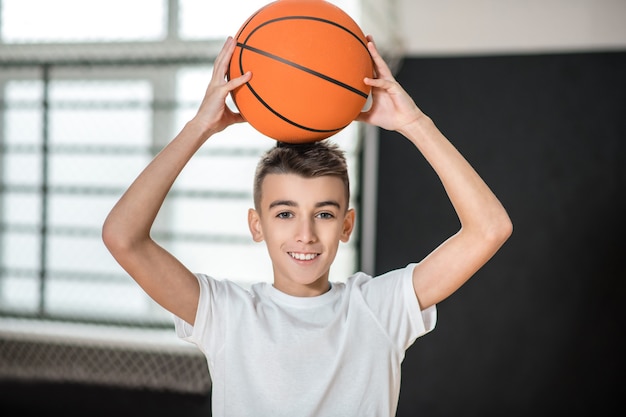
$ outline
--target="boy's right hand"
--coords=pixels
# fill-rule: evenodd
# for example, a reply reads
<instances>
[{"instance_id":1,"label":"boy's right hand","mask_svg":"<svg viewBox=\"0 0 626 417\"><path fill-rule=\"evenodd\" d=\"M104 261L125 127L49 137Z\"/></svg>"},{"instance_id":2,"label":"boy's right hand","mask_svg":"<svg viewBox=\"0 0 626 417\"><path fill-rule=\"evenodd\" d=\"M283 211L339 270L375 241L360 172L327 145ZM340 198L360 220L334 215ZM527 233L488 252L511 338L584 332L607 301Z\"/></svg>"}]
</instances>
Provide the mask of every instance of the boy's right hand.
<instances>
[{"instance_id":1,"label":"boy's right hand","mask_svg":"<svg viewBox=\"0 0 626 417\"><path fill-rule=\"evenodd\" d=\"M240 113L233 112L226 104L226 99L229 93L247 82L251 79L252 73L248 72L239 77L226 81L226 75L231 57L236 46L236 42L232 37L228 37L222 49L218 55L214 63L212 78L208 86L203 99L195 116L190 123L197 124L204 134L205 138L223 130L230 125L236 123L240 123L245 121Z\"/></svg>"}]
</instances>

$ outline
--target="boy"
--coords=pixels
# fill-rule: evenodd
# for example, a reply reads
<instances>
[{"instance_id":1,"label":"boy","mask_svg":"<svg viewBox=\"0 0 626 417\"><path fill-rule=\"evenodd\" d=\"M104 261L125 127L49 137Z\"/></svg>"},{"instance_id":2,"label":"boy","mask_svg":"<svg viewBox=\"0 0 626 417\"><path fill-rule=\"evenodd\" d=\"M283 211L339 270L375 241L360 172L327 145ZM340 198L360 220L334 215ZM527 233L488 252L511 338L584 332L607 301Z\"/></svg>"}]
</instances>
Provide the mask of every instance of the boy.
<instances>
[{"instance_id":1,"label":"boy","mask_svg":"<svg viewBox=\"0 0 626 417\"><path fill-rule=\"evenodd\" d=\"M474 170L397 83L369 37L368 47L374 61L376 78L364 80L372 88L373 106L356 119L385 129L398 131L415 145L437 173L460 219L461 229L420 262L373 278L359 272L342 283L329 283L328 274L340 241L348 241L354 225L355 213L349 206L349 185L342 151L325 142L301 145L278 144L259 162L254 185L254 209L249 210L248 223L254 241L265 241L273 267L273 284L257 284L247 291L228 281L220 281L192 272L150 238L152 223L173 182L191 157L210 136L243 119L224 104L228 93L251 79L250 73L226 82L225 75L235 44L229 37L215 62L213 75L197 114L142 172L111 211L103 227L103 240L117 261L155 301L174 314L178 336L196 344L207 356L212 379L212 416L394 416L400 389L400 366L406 349L420 336L433 329L436 319L436 304L453 293L493 256L513 231L505 209Z\"/></svg>"}]
</instances>

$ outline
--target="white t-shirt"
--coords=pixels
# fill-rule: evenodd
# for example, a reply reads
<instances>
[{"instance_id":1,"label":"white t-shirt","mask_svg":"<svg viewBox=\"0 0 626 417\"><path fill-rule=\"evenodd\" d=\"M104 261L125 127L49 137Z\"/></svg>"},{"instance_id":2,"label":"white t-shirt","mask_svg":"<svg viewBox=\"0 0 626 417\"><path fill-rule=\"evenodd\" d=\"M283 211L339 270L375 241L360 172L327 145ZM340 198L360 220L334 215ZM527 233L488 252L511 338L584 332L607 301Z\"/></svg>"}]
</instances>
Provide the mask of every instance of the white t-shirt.
<instances>
[{"instance_id":1,"label":"white t-shirt","mask_svg":"<svg viewBox=\"0 0 626 417\"><path fill-rule=\"evenodd\" d=\"M294 417L321 416L389 417L395 415L399 396L401 363L406 350L415 340L433 329L436 322L436 306L420 311L412 283L413 263L405 267L374 278L363 273L354 274L344 283L332 283L330 291L315 297L294 297L281 292L268 283L254 284L249 291L229 281L221 281L199 274L200 298L194 327L175 317L176 332L179 337L197 345L206 356L212 381L212 416Z\"/></svg>"}]
</instances>

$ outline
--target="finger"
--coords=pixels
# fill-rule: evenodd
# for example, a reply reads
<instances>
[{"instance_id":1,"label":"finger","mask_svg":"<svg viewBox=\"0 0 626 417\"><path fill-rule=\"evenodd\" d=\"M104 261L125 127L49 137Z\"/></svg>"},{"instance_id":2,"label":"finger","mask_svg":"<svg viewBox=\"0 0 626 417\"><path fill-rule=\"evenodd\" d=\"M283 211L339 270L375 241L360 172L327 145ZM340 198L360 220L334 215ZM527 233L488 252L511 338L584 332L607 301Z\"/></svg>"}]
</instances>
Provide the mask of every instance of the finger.
<instances>
[{"instance_id":1,"label":"finger","mask_svg":"<svg viewBox=\"0 0 626 417\"><path fill-rule=\"evenodd\" d=\"M216 58L214 62L213 75L214 79L220 78L221 80L225 76L232 54L235 48L236 44L233 38L229 36L226 40L221 50Z\"/></svg>"},{"instance_id":2,"label":"finger","mask_svg":"<svg viewBox=\"0 0 626 417\"><path fill-rule=\"evenodd\" d=\"M225 62L230 61L231 56L234 49L236 45L236 43L232 37L228 36L221 50L216 58L215 62L221 65Z\"/></svg>"},{"instance_id":3,"label":"finger","mask_svg":"<svg viewBox=\"0 0 626 417\"><path fill-rule=\"evenodd\" d=\"M373 41L369 41L367 45L373 60L378 78L394 78L387 64L379 53Z\"/></svg>"},{"instance_id":4,"label":"finger","mask_svg":"<svg viewBox=\"0 0 626 417\"><path fill-rule=\"evenodd\" d=\"M369 34L367 35L366 36L366 49L367 47L370 54L370 57L372 57L372 61L374 61L373 58L370 48L369 43L374 43L374 40L373 35ZM377 68L373 68L373 76L377 78L376 69ZM374 47L375 49L375 44Z\"/></svg>"},{"instance_id":5,"label":"finger","mask_svg":"<svg viewBox=\"0 0 626 417\"><path fill-rule=\"evenodd\" d=\"M241 76L231 79L226 85L228 91L231 91L237 88L246 83L251 79L252 73L249 71L247 72Z\"/></svg>"},{"instance_id":6,"label":"finger","mask_svg":"<svg viewBox=\"0 0 626 417\"><path fill-rule=\"evenodd\" d=\"M365 78L364 83L369 86L376 88L379 88L385 90L389 90L394 86L395 82L392 80L387 79L383 78Z\"/></svg>"}]
</instances>

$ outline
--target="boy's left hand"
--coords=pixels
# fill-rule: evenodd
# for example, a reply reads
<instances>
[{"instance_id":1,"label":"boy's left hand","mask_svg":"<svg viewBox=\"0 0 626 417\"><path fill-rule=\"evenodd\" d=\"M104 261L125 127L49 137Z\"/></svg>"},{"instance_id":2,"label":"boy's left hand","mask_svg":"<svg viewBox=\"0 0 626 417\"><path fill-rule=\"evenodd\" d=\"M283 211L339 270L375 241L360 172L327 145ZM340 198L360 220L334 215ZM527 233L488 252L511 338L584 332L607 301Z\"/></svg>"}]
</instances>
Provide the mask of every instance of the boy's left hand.
<instances>
[{"instance_id":1,"label":"boy's left hand","mask_svg":"<svg viewBox=\"0 0 626 417\"><path fill-rule=\"evenodd\" d=\"M365 78L364 83L372 87L372 96L373 100L371 108L367 111L361 113L357 116L356 120L368 123L392 131L399 130L420 118L423 114L414 101L395 79L390 69L384 60L378 52L371 36L368 36L368 47L374 63L374 70L376 78Z\"/></svg>"}]
</instances>

